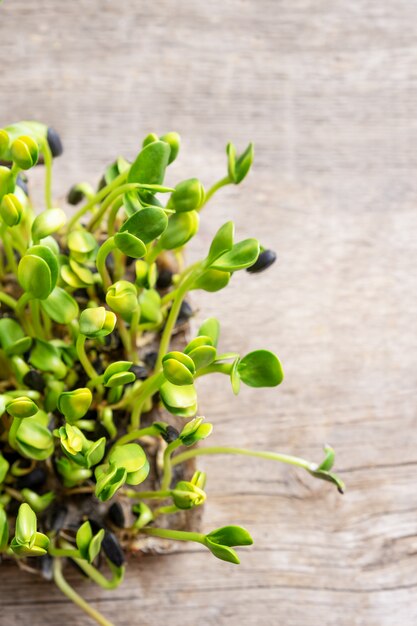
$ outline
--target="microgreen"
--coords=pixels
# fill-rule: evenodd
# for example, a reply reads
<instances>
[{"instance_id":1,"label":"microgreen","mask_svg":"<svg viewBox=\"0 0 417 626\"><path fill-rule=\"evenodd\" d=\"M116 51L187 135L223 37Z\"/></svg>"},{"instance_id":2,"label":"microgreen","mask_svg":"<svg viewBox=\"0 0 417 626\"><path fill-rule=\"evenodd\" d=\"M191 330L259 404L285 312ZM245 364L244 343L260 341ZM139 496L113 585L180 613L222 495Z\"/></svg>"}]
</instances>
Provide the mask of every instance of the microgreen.
<instances>
[{"instance_id":1,"label":"microgreen","mask_svg":"<svg viewBox=\"0 0 417 626\"><path fill-rule=\"evenodd\" d=\"M225 175L208 188L195 176L168 187L165 183L166 168L179 156L180 140L178 133L148 134L131 160L119 155L105 170L96 190L86 181L73 185L67 195L68 203L76 208L69 216L52 201L52 161L64 151L58 133L42 123L24 121L0 129L0 356L2 376L0 403L0 552L7 558L26 559L48 555L53 561L53 578L60 589L100 624L110 624L73 590L62 574L64 559L70 559L94 582L107 590L116 587L123 580L125 558L119 539L130 549L139 535L199 543L221 560L239 564L236 547L251 545L253 539L244 528L228 525L205 534L177 529L174 513L200 506L207 500L205 473L197 470L190 476L184 463L203 455L235 454L293 465L343 491L345 485L333 471L334 451L327 445L322 463L313 463L292 455L227 446L197 446L211 434L214 426L198 415L198 378L212 374L226 374L236 395L242 383L252 388L277 387L284 379L278 356L262 347L245 354L221 351L220 324L216 317L204 320L195 336L173 343L174 333L182 332L193 312L185 297L192 291L220 292L241 269L255 275L274 264L276 253L238 232L231 221L222 224L198 261L187 267L183 248L197 233L209 200L223 185L239 185L249 173L254 155L252 143L240 153L231 142L226 147ZM29 195L26 172L39 163L45 166L44 206L36 210ZM165 409L167 421L153 421L155 407ZM99 571L104 558L109 575Z\"/></svg>"}]
</instances>

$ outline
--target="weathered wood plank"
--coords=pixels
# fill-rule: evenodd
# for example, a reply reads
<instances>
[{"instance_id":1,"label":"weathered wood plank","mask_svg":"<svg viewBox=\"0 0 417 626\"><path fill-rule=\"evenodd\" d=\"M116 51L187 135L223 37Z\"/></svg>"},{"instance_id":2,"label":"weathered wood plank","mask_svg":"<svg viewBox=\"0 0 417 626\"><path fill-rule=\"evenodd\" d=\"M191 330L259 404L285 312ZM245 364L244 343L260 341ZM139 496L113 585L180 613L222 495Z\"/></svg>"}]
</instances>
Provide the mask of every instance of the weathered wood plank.
<instances>
[{"instance_id":1,"label":"weathered wood plank","mask_svg":"<svg viewBox=\"0 0 417 626\"><path fill-rule=\"evenodd\" d=\"M111 595L78 583L84 594L118 626L135 624L149 626L239 625L332 626L410 626L417 621L417 495L414 478L416 465L416 311L417 222L416 201L417 6L410 2L282 0L141 3L80 0L74 3L7 1L0 8L2 68L0 124L27 117L45 119L62 132L67 152L56 164L56 188L63 199L65 188L81 178L96 180L103 166L119 152L132 156L145 132L177 129L184 137L184 149L171 177L201 176L208 185L224 172L223 146L229 138L241 145L253 138L258 149L254 172L242 188L226 189L213 203L190 258L195 258L224 219L236 219L241 237L254 234L279 253L279 264L260 278L236 275L226 293L198 295L199 319L215 313L222 320L224 350L269 346L280 354L286 370L286 383L277 391L243 390L238 399L231 397L226 380L200 381L202 406L215 425L213 442L282 450L320 459L322 443L329 441L338 449L337 465L349 486L345 498L297 471L250 460L207 458L199 462L209 472L209 501L203 522L206 529L227 523L241 523L253 531L255 546L244 551L239 569L216 561L200 550L183 546L176 555L143 558L130 568L125 585ZM70 623L83 626L91 623L49 586L8 569L0 571L0 625Z\"/></svg>"}]
</instances>

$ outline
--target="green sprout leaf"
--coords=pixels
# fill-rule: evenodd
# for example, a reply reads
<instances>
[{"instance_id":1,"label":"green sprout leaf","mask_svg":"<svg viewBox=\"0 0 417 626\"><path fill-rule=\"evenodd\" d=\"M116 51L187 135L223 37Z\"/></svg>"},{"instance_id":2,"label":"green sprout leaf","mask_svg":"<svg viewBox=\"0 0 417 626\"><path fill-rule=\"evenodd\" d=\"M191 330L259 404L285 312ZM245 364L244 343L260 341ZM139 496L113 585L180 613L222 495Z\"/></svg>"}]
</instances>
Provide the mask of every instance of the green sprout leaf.
<instances>
[{"instance_id":1,"label":"green sprout leaf","mask_svg":"<svg viewBox=\"0 0 417 626\"><path fill-rule=\"evenodd\" d=\"M31 136L23 135L14 140L11 146L11 155L14 162L22 169L26 170L36 165L39 157L39 148L37 143Z\"/></svg>"},{"instance_id":2,"label":"green sprout leaf","mask_svg":"<svg viewBox=\"0 0 417 626\"><path fill-rule=\"evenodd\" d=\"M22 205L17 196L13 193L6 193L3 197L0 204L0 215L3 221L10 227L12 227L20 223L24 210ZM1 179L0 182L1 185Z\"/></svg>"},{"instance_id":3,"label":"green sprout leaf","mask_svg":"<svg viewBox=\"0 0 417 626\"><path fill-rule=\"evenodd\" d=\"M126 321L130 321L133 314L139 308L137 290L135 285L125 280L120 280L109 287L106 294L106 301L110 308L116 313L121 315Z\"/></svg>"},{"instance_id":4,"label":"green sprout leaf","mask_svg":"<svg viewBox=\"0 0 417 626\"><path fill-rule=\"evenodd\" d=\"M273 387L279 385L283 379L283 373L281 365L275 354L266 350L257 350L248 354L238 362L237 368L240 379L247 385L253 387Z\"/></svg>"},{"instance_id":5,"label":"green sprout leaf","mask_svg":"<svg viewBox=\"0 0 417 626\"><path fill-rule=\"evenodd\" d=\"M190 342L186 347L184 351L193 361L196 369L200 369L207 366L213 362L216 358L217 351L213 344L212 338L208 336L200 335Z\"/></svg>"},{"instance_id":6,"label":"green sprout leaf","mask_svg":"<svg viewBox=\"0 0 417 626\"><path fill-rule=\"evenodd\" d=\"M24 333L17 321L11 318L0 318L0 344L7 356L11 357L11 356L24 354L26 352L30 349L32 342L32 338L28 337L25 337Z\"/></svg>"},{"instance_id":7,"label":"green sprout leaf","mask_svg":"<svg viewBox=\"0 0 417 626\"><path fill-rule=\"evenodd\" d=\"M135 375L130 369L133 363L130 361L118 361L113 363L108 366L103 374L103 382L105 386L110 388L131 383L136 379Z\"/></svg>"},{"instance_id":8,"label":"green sprout leaf","mask_svg":"<svg viewBox=\"0 0 417 626\"><path fill-rule=\"evenodd\" d=\"M245 150L240 156L236 157L236 151L235 147L231 142L227 146L226 150L228 158L228 172L230 180L235 184L239 184L247 175L253 162L254 154L254 147L252 143L249 144Z\"/></svg>"},{"instance_id":9,"label":"green sprout leaf","mask_svg":"<svg viewBox=\"0 0 417 626\"><path fill-rule=\"evenodd\" d=\"M141 239L132 234L128 232L118 232L114 238L115 244L120 251L127 256L134 258L140 258L146 255L147 250L146 246Z\"/></svg>"},{"instance_id":10,"label":"green sprout leaf","mask_svg":"<svg viewBox=\"0 0 417 626\"><path fill-rule=\"evenodd\" d=\"M220 325L219 321L215 318L209 318L205 320L198 330L198 336L207 336L211 339L213 347L217 347L220 333Z\"/></svg>"},{"instance_id":11,"label":"green sprout leaf","mask_svg":"<svg viewBox=\"0 0 417 626\"><path fill-rule=\"evenodd\" d=\"M6 411L12 416L21 419L30 417L35 415L39 411L38 407L34 401L28 397L22 396L11 400L6 404Z\"/></svg>"},{"instance_id":12,"label":"green sprout leaf","mask_svg":"<svg viewBox=\"0 0 417 626\"><path fill-rule=\"evenodd\" d=\"M75 390L64 392L59 396L58 403L58 409L65 417L67 421L71 424L79 420L86 414L92 403L92 394L89 388L79 388Z\"/></svg>"},{"instance_id":13,"label":"green sprout leaf","mask_svg":"<svg viewBox=\"0 0 417 626\"><path fill-rule=\"evenodd\" d=\"M36 245L29 249L25 255L21 258L18 268L18 280L23 289L33 298L37 298L43 300L49 296L56 285L58 274L58 263L56 257L48 246Z\"/></svg>"},{"instance_id":14,"label":"green sprout leaf","mask_svg":"<svg viewBox=\"0 0 417 626\"><path fill-rule=\"evenodd\" d=\"M49 372L53 372L56 378L60 380L66 376L67 372L67 368L61 358L61 353L59 349L50 342L47 342L41 339L37 339L35 342L35 346L31 351L29 362L36 368L42 371Z\"/></svg>"},{"instance_id":15,"label":"green sprout leaf","mask_svg":"<svg viewBox=\"0 0 417 626\"><path fill-rule=\"evenodd\" d=\"M78 317L79 309L77 302L69 293L60 287L55 287L46 299L41 301L41 306L44 311L51 319L60 324L69 324Z\"/></svg>"},{"instance_id":16,"label":"green sprout leaf","mask_svg":"<svg viewBox=\"0 0 417 626\"><path fill-rule=\"evenodd\" d=\"M66 215L61 209L57 208L53 209L49 209L43 212L36 217L32 225L32 237L34 241L38 241L60 230L66 224Z\"/></svg>"},{"instance_id":17,"label":"green sprout leaf","mask_svg":"<svg viewBox=\"0 0 417 626\"><path fill-rule=\"evenodd\" d=\"M215 261L221 256L232 249L234 240L234 224L231 220L220 227L212 241L207 259L209 264L213 263Z\"/></svg>"},{"instance_id":18,"label":"green sprout leaf","mask_svg":"<svg viewBox=\"0 0 417 626\"><path fill-rule=\"evenodd\" d=\"M168 224L168 220L164 211L157 207L148 207L135 212L131 217L126 220L120 229L120 233L128 232L140 239L146 245L161 235L166 229Z\"/></svg>"},{"instance_id":19,"label":"green sprout leaf","mask_svg":"<svg viewBox=\"0 0 417 626\"><path fill-rule=\"evenodd\" d=\"M179 437L182 444L186 446L190 446L208 437L211 433L213 428L212 424L204 422L204 417L196 417L185 425Z\"/></svg>"},{"instance_id":20,"label":"green sprout leaf","mask_svg":"<svg viewBox=\"0 0 417 626\"><path fill-rule=\"evenodd\" d=\"M163 182L171 151L170 145L163 141L158 140L150 143L143 148L131 166L128 175L128 182L139 183L143 183L161 185Z\"/></svg>"},{"instance_id":21,"label":"green sprout leaf","mask_svg":"<svg viewBox=\"0 0 417 626\"><path fill-rule=\"evenodd\" d=\"M197 233L199 225L199 214L195 211L188 211L190 212L174 214L170 217L167 228L160 239L160 244L163 249L170 250L182 247Z\"/></svg>"},{"instance_id":22,"label":"green sprout leaf","mask_svg":"<svg viewBox=\"0 0 417 626\"><path fill-rule=\"evenodd\" d=\"M251 266L257 260L259 253L259 242L255 239L246 239L236 244L228 251L220 255L210 266L213 269L221 270L227 272L233 272Z\"/></svg>"},{"instance_id":23,"label":"green sprout leaf","mask_svg":"<svg viewBox=\"0 0 417 626\"><path fill-rule=\"evenodd\" d=\"M112 332L116 323L116 317L114 313L105 309L104 307L95 307L86 309L80 315L79 323L80 333L90 338L95 338L104 337Z\"/></svg>"},{"instance_id":24,"label":"green sprout leaf","mask_svg":"<svg viewBox=\"0 0 417 626\"><path fill-rule=\"evenodd\" d=\"M179 213L182 212L186 212L196 210L200 207L204 199L205 194L203 186L199 180L195 178L192 178L187 180L183 181L176 185L175 189L170 198L168 206L172 209Z\"/></svg>"},{"instance_id":25,"label":"green sprout leaf","mask_svg":"<svg viewBox=\"0 0 417 626\"><path fill-rule=\"evenodd\" d=\"M160 391L161 400L166 409L171 413L186 418L191 417L196 414L197 406L197 396L195 388L193 384L179 386L167 381L161 385Z\"/></svg>"},{"instance_id":26,"label":"green sprout leaf","mask_svg":"<svg viewBox=\"0 0 417 626\"><path fill-rule=\"evenodd\" d=\"M93 534L90 522L86 520L79 528L76 535L76 545L80 552L82 558L89 563L92 563L98 555L100 551L105 532L103 528L99 530L95 536Z\"/></svg>"},{"instance_id":27,"label":"green sprout leaf","mask_svg":"<svg viewBox=\"0 0 417 626\"><path fill-rule=\"evenodd\" d=\"M16 521L15 536L10 544L10 548L18 557L41 556L46 555L49 544L49 538L44 534L37 532L37 519L35 513L26 502L20 505Z\"/></svg>"},{"instance_id":28,"label":"green sprout leaf","mask_svg":"<svg viewBox=\"0 0 417 626\"><path fill-rule=\"evenodd\" d=\"M145 452L138 444L130 443L131 444L120 445L113 449L109 457L109 461L110 465L114 465L118 468L123 468L126 472L126 482L131 485L138 485L146 479L149 473L150 467Z\"/></svg>"},{"instance_id":29,"label":"green sprout leaf","mask_svg":"<svg viewBox=\"0 0 417 626\"><path fill-rule=\"evenodd\" d=\"M166 354L163 358L162 362L164 374L167 380L175 385L192 385L193 383L195 371L195 365L191 357L181 352L175 351Z\"/></svg>"}]
</instances>

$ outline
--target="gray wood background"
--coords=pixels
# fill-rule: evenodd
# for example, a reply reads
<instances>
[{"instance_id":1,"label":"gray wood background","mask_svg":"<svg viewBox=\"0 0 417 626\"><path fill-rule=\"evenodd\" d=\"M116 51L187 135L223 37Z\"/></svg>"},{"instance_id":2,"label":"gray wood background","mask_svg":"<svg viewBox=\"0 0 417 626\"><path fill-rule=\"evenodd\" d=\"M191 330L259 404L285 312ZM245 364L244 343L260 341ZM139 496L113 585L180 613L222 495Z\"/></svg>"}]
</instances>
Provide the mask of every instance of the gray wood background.
<instances>
[{"instance_id":1,"label":"gray wood background","mask_svg":"<svg viewBox=\"0 0 417 626\"><path fill-rule=\"evenodd\" d=\"M222 221L231 218L237 222L239 236L255 235L279 253L279 264L261 276L237 275L226 292L198 295L199 319L214 313L222 320L224 350L269 347L279 353L285 367L286 381L278 390L244 390L238 398L232 397L226 380L213 378L200 384L203 410L215 425L213 442L286 451L320 460L322 443L329 442L337 449L337 468L349 486L345 497L298 471L267 462L219 457L199 461L209 475L209 502L204 513L204 529L238 522L252 531L256 545L243 551L241 567L221 563L195 547L181 546L177 554L143 558L130 567L125 584L111 595L87 584L77 586L116 626L210 626L305 626L413 626L417 619L417 446L415 396L417 372L416 345L417 187L417 4L409 0L312 0L144 1L76 0L72 2L7 0L0 7L1 94L0 125L25 117L44 120L61 131L67 152L56 164L55 195L60 204L67 186L81 179L97 180L103 166L120 152L133 157L145 132L177 129L183 136L183 151L168 180L197 175L208 185L224 174L224 145L230 138L242 147L252 138L256 143L256 165L243 186L225 190L211 203L190 258L198 256ZM0 626L92 623L52 588L7 568L0 573Z\"/></svg>"}]
</instances>

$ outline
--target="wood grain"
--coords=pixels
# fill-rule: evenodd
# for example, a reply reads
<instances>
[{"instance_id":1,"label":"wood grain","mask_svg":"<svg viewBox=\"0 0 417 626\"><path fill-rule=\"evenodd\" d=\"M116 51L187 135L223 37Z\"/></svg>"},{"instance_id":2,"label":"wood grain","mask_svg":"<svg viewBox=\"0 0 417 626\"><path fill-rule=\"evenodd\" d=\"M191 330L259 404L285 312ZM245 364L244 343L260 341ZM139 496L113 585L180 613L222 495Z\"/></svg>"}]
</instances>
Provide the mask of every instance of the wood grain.
<instances>
[{"instance_id":1,"label":"wood grain","mask_svg":"<svg viewBox=\"0 0 417 626\"><path fill-rule=\"evenodd\" d=\"M286 382L277 390L245 390L235 399L225 379L201 381L201 406L215 426L213 442L280 450L320 460L322 443L329 442L337 449L337 468L349 486L343 499L329 487L297 471L259 461L210 457L199 462L209 475L205 529L238 522L252 531L256 545L243 551L241 567L220 563L198 548L182 546L175 555L142 558L130 567L125 585L111 594L82 583L75 584L116 626L196 626L256 626L380 626L415 625L417 618L417 590L416 389L417 143L417 5L407 0L384 4L376 0L264 0L124 2L77 0L73 2L6 0L0 9L2 68L0 110L1 125L22 118L41 118L61 131L67 152L56 164L55 191L60 203L68 186L79 179L97 180L104 165L120 152L132 157L143 134L177 129L184 138L181 159L173 166L170 181L198 174L207 185L224 174L224 143L231 138L241 147L252 138L256 143L256 166L243 186L225 190L212 202L190 256L196 259L224 219L235 219L240 237L255 235L279 253L279 264L261 276L236 275L226 292L198 295L198 320L215 313L222 321L224 349L246 350L263 346L277 350L285 366ZM91 623L47 584L2 568L0 575L0 626Z\"/></svg>"}]
</instances>

